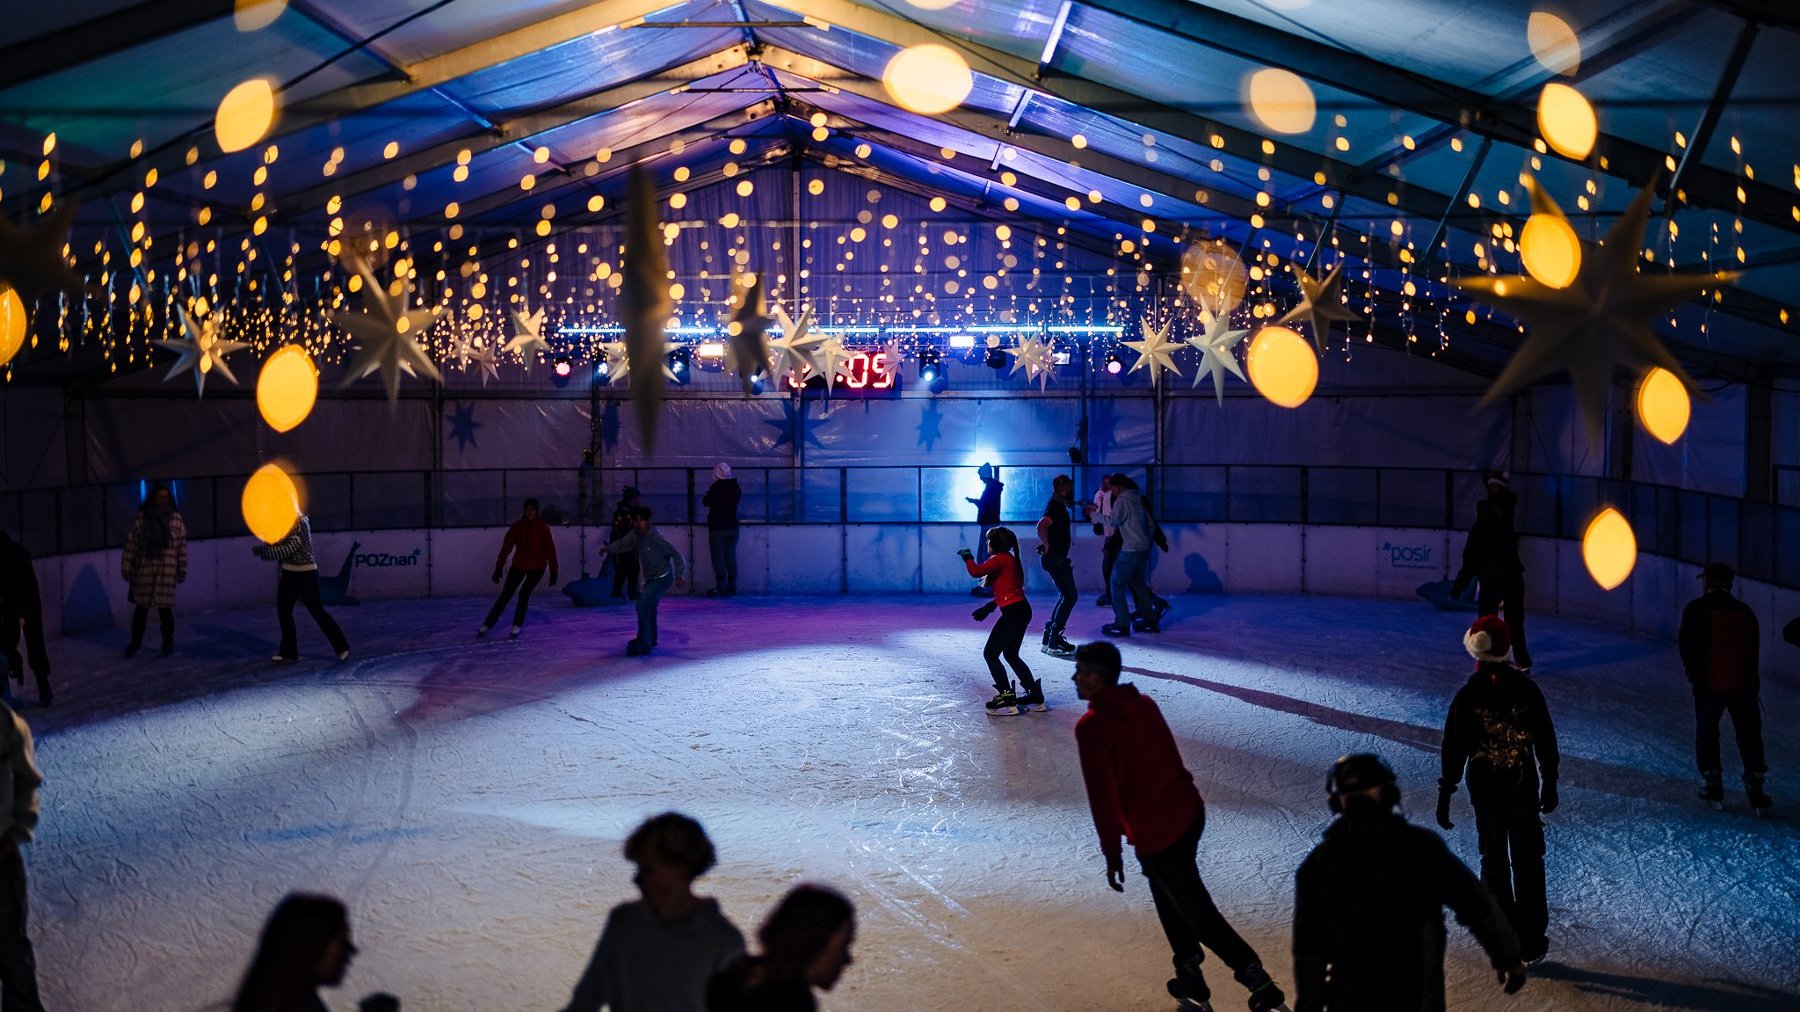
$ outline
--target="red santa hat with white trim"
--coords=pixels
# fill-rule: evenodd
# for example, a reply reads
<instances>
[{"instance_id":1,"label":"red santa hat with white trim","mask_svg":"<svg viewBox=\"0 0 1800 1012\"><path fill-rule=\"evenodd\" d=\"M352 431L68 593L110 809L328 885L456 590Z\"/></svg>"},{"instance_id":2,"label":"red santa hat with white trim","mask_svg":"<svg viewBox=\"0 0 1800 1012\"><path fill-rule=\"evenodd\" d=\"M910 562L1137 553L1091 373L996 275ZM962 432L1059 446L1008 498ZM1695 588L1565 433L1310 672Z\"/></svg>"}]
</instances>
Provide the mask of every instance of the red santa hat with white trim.
<instances>
[{"instance_id":1,"label":"red santa hat with white trim","mask_svg":"<svg viewBox=\"0 0 1800 1012\"><path fill-rule=\"evenodd\" d=\"M1486 615L1477 619L1463 636L1463 643L1470 656L1480 662L1503 663L1510 661L1512 648L1510 633L1504 621L1498 615Z\"/></svg>"}]
</instances>

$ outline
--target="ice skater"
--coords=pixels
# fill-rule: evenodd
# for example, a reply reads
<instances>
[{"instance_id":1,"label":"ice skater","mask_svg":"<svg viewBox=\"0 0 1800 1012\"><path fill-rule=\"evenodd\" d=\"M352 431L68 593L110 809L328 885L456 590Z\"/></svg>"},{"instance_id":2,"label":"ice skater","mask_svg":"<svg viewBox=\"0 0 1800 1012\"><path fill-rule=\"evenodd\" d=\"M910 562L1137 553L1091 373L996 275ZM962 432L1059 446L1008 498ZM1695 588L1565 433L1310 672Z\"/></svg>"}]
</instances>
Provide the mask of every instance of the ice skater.
<instances>
[{"instance_id":1,"label":"ice skater","mask_svg":"<svg viewBox=\"0 0 1800 1012\"><path fill-rule=\"evenodd\" d=\"M1110 477L1113 488L1112 522L1122 543L1111 576L1110 596L1115 621L1101 629L1106 635L1126 637L1135 629L1148 633L1160 633L1160 618L1168 608L1168 602L1154 595L1148 584L1148 570L1152 548L1158 545L1167 546L1166 538L1150 513L1134 480L1121 473ZM1134 623L1133 603L1136 607Z\"/></svg>"},{"instance_id":2,"label":"ice skater","mask_svg":"<svg viewBox=\"0 0 1800 1012\"><path fill-rule=\"evenodd\" d=\"M501 583L508 555L512 554L512 567L505 570L505 581L500 594L475 634L484 637L497 623L509 599L517 592L518 597L509 636L515 639L520 635L532 592L548 570L548 586L554 588L558 580L558 564L551 528L539 517L539 502L534 498L527 498L524 502L520 519L510 525L503 541L492 575L493 583Z\"/></svg>"},{"instance_id":3,"label":"ice skater","mask_svg":"<svg viewBox=\"0 0 1800 1012\"><path fill-rule=\"evenodd\" d=\"M1508 472L1504 471L1489 471L1485 478L1488 493L1487 500L1497 529L1492 546L1484 549L1486 571L1479 574L1478 612L1483 615L1501 614L1511 635L1514 664L1528 674L1534 666L1526 644L1525 621L1525 570L1519 551L1516 518L1518 496L1510 489Z\"/></svg>"},{"instance_id":4,"label":"ice skater","mask_svg":"<svg viewBox=\"0 0 1800 1012\"><path fill-rule=\"evenodd\" d=\"M47 708L53 703L53 692L50 680L51 667L48 655L42 615L41 594L32 558L28 550L4 531L0 531L0 650L6 657L7 671L0 674L0 698L12 705L11 682L22 682L27 659L35 678L39 704ZM21 633L25 644L25 657L18 650Z\"/></svg>"},{"instance_id":5,"label":"ice skater","mask_svg":"<svg viewBox=\"0 0 1800 1012\"><path fill-rule=\"evenodd\" d=\"M978 470L978 475L983 484L983 491L979 497L966 497L965 501L977 507L977 521L980 531L976 553L976 561L984 561L988 556L987 531L1001 523L1001 498L1004 485L999 479L999 470L990 463L984 463ZM991 589L983 584L971 589L971 594L975 596L991 596Z\"/></svg>"},{"instance_id":6,"label":"ice skater","mask_svg":"<svg viewBox=\"0 0 1800 1012\"><path fill-rule=\"evenodd\" d=\"M995 527L986 532L987 557L979 562L967 548L958 550L970 575L984 578L984 582L991 585L992 601L977 608L974 614L979 622L997 607L1000 613L984 647L983 657L989 668L997 693L985 706L990 715L1015 715L1022 709L1044 712L1048 709L1042 688L1020 655L1020 648L1031 621L1032 611L1024 592L1024 572L1016 536L1008 527ZM1017 694L1001 662L1002 656L1017 676L1022 693Z\"/></svg>"},{"instance_id":7,"label":"ice skater","mask_svg":"<svg viewBox=\"0 0 1800 1012\"><path fill-rule=\"evenodd\" d=\"M277 605L280 640L278 651L271 659L278 664L298 661L297 634L293 613L296 602L303 604L327 638L339 662L346 662L349 657L349 644L341 628L325 610L320 599L318 568L312 544L309 517L299 513L287 534L274 544L255 544L251 550L257 557L279 563Z\"/></svg>"},{"instance_id":8,"label":"ice skater","mask_svg":"<svg viewBox=\"0 0 1800 1012\"><path fill-rule=\"evenodd\" d=\"M172 655L174 648L174 626L173 608L177 584L185 582L188 567L187 530L169 488L158 484L140 506L128 530L121 556L121 576L129 586L128 598L134 606L129 643L125 649L125 657L133 657L141 647L146 629L149 608L156 607L159 618L162 657Z\"/></svg>"},{"instance_id":9,"label":"ice skater","mask_svg":"<svg viewBox=\"0 0 1800 1012\"><path fill-rule=\"evenodd\" d=\"M1076 650L1074 681L1079 697L1090 705L1075 727L1081 769L1106 868L1108 887L1124 892L1121 836L1133 844L1171 950L1176 976L1167 983L1169 993L1189 1009L1210 1009L1210 991L1203 974L1204 946L1230 966L1238 983L1246 988L1252 1012L1285 1008L1283 993L1264 970L1257 953L1227 922L1210 896L1197 866L1197 849L1205 827L1205 806L1156 702L1130 684L1119 684L1123 661L1115 645L1102 641L1085 644Z\"/></svg>"},{"instance_id":10,"label":"ice skater","mask_svg":"<svg viewBox=\"0 0 1800 1012\"><path fill-rule=\"evenodd\" d=\"M1121 540L1113 523L1112 509L1116 490L1112 487L1112 474L1103 474L1093 500L1093 528L1095 535L1102 538L1102 591L1095 603L1097 607L1110 607L1112 602L1110 589L1112 575L1120 548Z\"/></svg>"},{"instance_id":11,"label":"ice skater","mask_svg":"<svg viewBox=\"0 0 1800 1012\"><path fill-rule=\"evenodd\" d=\"M1072 526L1071 513L1075 508L1073 480L1067 475L1058 475L1053 480L1052 493L1037 524L1038 545L1036 550L1042 567L1057 588L1058 598L1043 629L1042 652L1057 657L1071 657L1076 647L1063 637L1067 621L1079 597L1070 556Z\"/></svg>"},{"instance_id":12,"label":"ice skater","mask_svg":"<svg viewBox=\"0 0 1800 1012\"><path fill-rule=\"evenodd\" d=\"M1392 769L1376 754L1355 754L1338 759L1329 772L1326 787L1328 806L1338 817L1297 871L1294 916L1295 1012L1442 1012L1446 1008L1443 963L1446 941L1442 910L1447 905L1485 951L1506 994L1516 993L1525 984L1528 972L1503 911L1473 873L1429 830L1413 826L1394 810L1402 796Z\"/></svg>"},{"instance_id":13,"label":"ice skater","mask_svg":"<svg viewBox=\"0 0 1800 1012\"><path fill-rule=\"evenodd\" d=\"M643 588L637 599L637 636L627 644L626 653L632 657L647 654L658 644L658 609L660 601L671 585L678 589L685 588L685 559L652 525L652 512L649 507L639 506L632 511L632 530L601 548L602 556L621 552L633 555L645 574Z\"/></svg>"},{"instance_id":14,"label":"ice skater","mask_svg":"<svg viewBox=\"0 0 1800 1012\"><path fill-rule=\"evenodd\" d=\"M1554 726L1543 693L1533 680L1510 663L1510 640L1504 621L1493 615L1479 617L1462 638L1466 651L1477 661L1477 668L1452 701L1444 724L1436 823L1446 831L1455 829L1450 817L1451 799L1466 767L1470 801L1475 811L1482 880L1508 918L1525 963L1536 964L1548 950L1544 828L1540 816L1557 810L1559 753Z\"/></svg>"},{"instance_id":15,"label":"ice skater","mask_svg":"<svg viewBox=\"0 0 1800 1012\"><path fill-rule=\"evenodd\" d=\"M853 959L852 952L856 930L854 906L842 894L822 886L803 884L792 889L769 915L757 932L763 955L742 959L711 979L707 992L707 1012L814 1012L817 1006L812 989L831 991Z\"/></svg>"},{"instance_id":16,"label":"ice skater","mask_svg":"<svg viewBox=\"0 0 1800 1012\"><path fill-rule=\"evenodd\" d=\"M713 481L703 496L702 503L707 509L706 525L715 581L715 587L707 592L707 597L733 597L737 591L737 547L740 528L738 510L742 495L742 489L728 462L719 462L712 468Z\"/></svg>"},{"instance_id":17,"label":"ice skater","mask_svg":"<svg viewBox=\"0 0 1800 1012\"><path fill-rule=\"evenodd\" d=\"M638 557L634 551L628 549L615 552L608 557L613 569L612 598L639 601L639 584L640 566ZM626 537L634 529L633 512L642 505L639 490L633 486L626 486L613 513L609 541L616 542Z\"/></svg>"},{"instance_id":18,"label":"ice skater","mask_svg":"<svg viewBox=\"0 0 1800 1012\"><path fill-rule=\"evenodd\" d=\"M642 900L618 904L610 913L592 957L564 1012L598 1012L604 1006L614 1012L704 1012L708 981L742 957L746 946L741 932L722 914L717 901L694 894L693 883L716 863L715 849L697 820L670 811L647 820L629 835L623 847L625 858L637 867L632 880L642 893Z\"/></svg>"},{"instance_id":19,"label":"ice skater","mask_svg":"<svg viewBox=\"0 0 1800 1012\"><path fill-rule=\"evenodd\" d=\"M1711 563L1700 573L1705 592L1683 609L1678 632L1679 655L1694 695L1696 719L1695 754L1703 783L1698 797L1716 807L1722 807L1723 795L1719 726L1722 715L1730 713L1743 769L1742 780L1750 806L1761 817L1773 804L1765 788L1767 769L1760 713L1760 639L1758 619L1748 605L1731 594L1736 572L1724 563Z\"/></svg>"},{"instance_id":20,"label":"ice skater","mask_svg":"<svg viewBox=\"0 0 1800 1012\"><path fill-rule=\"evenodd\" d=\"M38 789L44 780L35 764L33 739L28 724L9 707L0 704L0 999L6 1012L44 1012L39 994L34 951L28 933L28 887L21 847L31 841L40 816Z\"/></svg>"}]
</instances>

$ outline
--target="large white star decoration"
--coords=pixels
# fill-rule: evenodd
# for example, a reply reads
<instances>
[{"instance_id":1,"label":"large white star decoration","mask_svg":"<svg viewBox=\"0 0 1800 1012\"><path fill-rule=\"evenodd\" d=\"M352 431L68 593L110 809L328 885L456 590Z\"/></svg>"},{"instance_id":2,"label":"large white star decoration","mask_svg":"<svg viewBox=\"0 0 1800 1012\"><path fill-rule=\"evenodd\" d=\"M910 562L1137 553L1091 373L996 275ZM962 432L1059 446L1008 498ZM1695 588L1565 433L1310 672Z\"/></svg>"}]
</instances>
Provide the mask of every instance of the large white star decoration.
<instances>
[{"instance_id":1,"label":"large white star decoration","mask_svg":"<svg viewBox=\"0 0 1800 1012\"><path fill-rule=\"evenodd\" d=\"M597 348L605 363L608 384L613 384L630 379L631 357L625 344L621 341L603 343ZM661 358L661 371L665 379L674 382L677 378L669 364L666 354Z\"/></svg>"},{"instance_id":2,"label":"large white star decoration","mask_svg":"<svg viewBox=\"0 0 1800 1012\"><path fill-rule=\"evenodd\" d=\"M1053 341L1047 342L1031 337L1022 337L1007 351L1015 360L1009 375L1016 373L1022 368L1026 370L1028 381L1037 380L1041 392L1054 374L1054 360Z\"/></svg>"},{"instance_id":3,"label":"large white star decoration","mask_svg":"<svg viewBox=\"0 0 1800 1012\"><path fill-rule=\"evenodd\" d=\"M495 352L484 344L480 344L476 339L465 339L458 351L465 373L472 367L479 367L482 385L485 389L490 378L498 380L498 361Z\"/></svg>"},{"instance_id":4,"label":"large white star decoration","mask_svg":"<svg viewBox=\"0 0 1800 1012\"><path fill-rule=\"evenodd\" d=\"M745 395L751 395L753 379L768 369L770 353L767 331L775 321L767 312L762 276L756 275L747 286L741 278L734 278L732 285L732 301L736 308L727 321L727 368L739 374Z\"/></svg>"},{"instance_id":5,"label":"large white star decoration","mask_svg":"<svg viewBox=\"0 0 1800 1012\"><path fill-rule=\"evenodd\" d=\"M519 353L524 369L529 372L537 353L550 353L550 346L542 339L542 331L546 313L541 307L529 316L517 309L510 311L514 326L513 336L501 351L505 354Z\"/></svg>"},{"instance_id":6,"label":"large white star decoration","mask_svg":"<svg viewBox=\"0 0 1800 1012\"><path fill-rule=\"evenodd\" d=\"M898 339L894 339L887 343L880 354L881 369L889 375L899 377L903 364L903 357Z\"/></svg>"},{"instance_id":7,"label":"large white star decoration","mask_svg":"<svg viewBox=\"0 0 1800 1012\"><path fill-rule=\"evenodd\" d=\"M650 174L634 166L630 179L625 244L619 305L629 363L629 377L635 417L642 432L646 451L654 449L657 422L664 393L665 370L658 365L666 362L666 328L673 309L662 230L657 220L657 201Z\"/></svg>"},{"instance_id":8,"label":"large white star decoration","mask_svg":"<svg viewBox=\"0 0 1800 1012\"><path fill-rule=\"evenodd\" d=\"M64 200L48 213L34 220L18 224L0 214L0 284L14 288L28 305L39 296L55 291L78 295L82 292L82 282L63 257L63 248L67 243L76 207L76 201Z\"/></svg>"},{"instance_id":9,"label":"large white star decoration","mask_svg":"<svg viewBox=\"0 0 1800 1012\"><path fill-rule=\"evenodd\" d=\"M1120 342L1125 346L1137 352L1139 356L1127 372L1133 372L1143 367L1148 370L1153 386L1158 383L1161 371L1166 370L1177 376L1181 375L1173 360L1173 354L1182 344L1168 340L1172 324L1166 320L1160 330L1153 327L1147 316L1140 323L1143 340Z\"/></svg>"},{"instance_id":10,"label":"large white star decoration","mask_svg":"<svg viewBox=\"0 0 1800 1012\"><path fill-rule=\"evenodd\" d=\"M1249 332L1248 330L1231 330L1227 314L1219 313L1209 315L1204 333L1187 339L1187 343L1200 353L1200 361L1193 378L1193 386L1197 387L1203 378L1210 375L1214 385L1217 402L1222 406L1223 400L1224 373L1228 371L1247 382L1247 378L1238 361L1233 349Z\"/></svg>"},{"instance_id":11,"label":"large white star decoration","mask_svg":"<svg viewBox=\"0 0 1800 1012\"><path fill-rule=\"evenodd\" d=\"M179 357L164 378L164 383L185 371L193 371L198 396L203 397L207 374L215 369L234 385L238 382L225 361L226 355L250 346L245 342L225 340L220 337L220 318L217 313L208 314L203 321L197 322L184 307L177 306L177 312L188 338L175 340L159 339L153 343L177 353Z\"/></svg>"},{"instance_id":12,"label":"large white star decoration","mask_svg":"<svg viewBox=\"0 0 1800 1012\"><path fill-rule=\"evenodd\" d=\"M789 317L784 307L776 306L776 320L784 336L769 342L772 375L779 378L792 371L797 379L804 379L808 370L818 371L814 357L817 346L827 339L823 335L811 334L813 314L810 306L804 307L798 323Z\"/></svg>"},{"instance_id":13,"label":"large white star decoration","mask_svg":"<svg viewBox=\"0 0 1800 1012\"><path fill-rule=\"evenodd\" d=\"M1529 326L1529 335L1480 402L1485 405L1507 396L1562 367L1567 369L1588 435L1597 442L1601 435L1609 390L1617 365L1640 371L1654 365L1670 371L1691 389L1693 383L1649 327L1651 320L1706 292L1735 280L1736 274L1641 274L1637 265L1657 181L1652 179L1611 227L1601 245L1580 241L1580 259L1574 279L1564 288L1553 288L1529 276L1467 278L1457 282L1459 288L1482 295L1482 301ZM1531 180L1533 212L1567 220L1560 208Z\"/></svg>"},{"instance_id":14,"label":"large white star decoration","mask_svg":"<svg viewBox=\"0 0 1800 1012\"><path fill-rule=\"evenodd\" d=\"M855 355L841 339L826 335L821 335L814 349L814 361L816 369L825 379L828 390L833 389L839 365Z\"/></svg>"},{"instance_id":15,"label":"large white star decoration","mask_svg":"<svg viewBox=\"0 0 1800 1012\"><path fill-rule=\"evenodd\" d=\"M380 372L391 404L396 404L401 371L442 382L436 366L417 342L435 323L444 311L442 306L425 309L408 309L411 287L400 281L398 294L393 294L379 283L366 260L357 257L349 263L362 278L368 310L360 313L336 312L330 315L336 324L360 340L359 349L349 365L342 387L346 387L376 371Z\"/></svg>"},{"instance_id":16,"label":"large white star decoration","mask_svg":"<svg viewBox=\"0 0 1800 1012\"><path fill-rule=\"evenodd\" d=\"M1310 328L1315 347L1322 353L1331 323L1335 321L1353 321L1358 315L1342 303L1342 263L1332 268L1322 280L1316 280L1303 270L1295 267L1294 272L1302 292L1302 301L1279 319L1276 323L1306 322Z\"/></svg>"}]
</instances>

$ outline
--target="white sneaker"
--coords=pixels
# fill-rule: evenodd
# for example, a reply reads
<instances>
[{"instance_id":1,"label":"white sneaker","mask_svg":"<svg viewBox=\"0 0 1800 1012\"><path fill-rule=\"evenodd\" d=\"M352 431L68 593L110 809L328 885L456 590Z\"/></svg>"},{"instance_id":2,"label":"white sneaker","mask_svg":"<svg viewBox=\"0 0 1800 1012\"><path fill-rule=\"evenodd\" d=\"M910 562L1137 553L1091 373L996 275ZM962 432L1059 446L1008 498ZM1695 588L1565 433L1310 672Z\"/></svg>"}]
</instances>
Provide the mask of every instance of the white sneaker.
<instances>
[{"instance_id":1,"label":"white sneaker","mask_svg":"<svg viewBox=\"0 0 1800 1012\"><path fill-rule=\"evenodd\" d=\"M350 651L346 649L337 653L337 658L340 663L347 662L350 656Z\"/></svg>"},{"instance_id":2,"label":"white sneaker","mask_svg":"<svg viewBox=\"0 0 1800 1012\"><path fill-rule=\"evenodd\" d=\"M515 625L511 627L509 634L509 638L513 638L516 639L520 634L523 626Z\"/></svg>"},{"instance_id":3,"label":"white sneaker","mask_svg":"<svg viewBox=\"0 0 1800 1012\"><path fill-rule=\"evenodd\" d=\"M278 664L287 664L297 662L298 657L290 658L280 654L276 654L271 657L272 662Z\"/></svg>"}]
</instances>

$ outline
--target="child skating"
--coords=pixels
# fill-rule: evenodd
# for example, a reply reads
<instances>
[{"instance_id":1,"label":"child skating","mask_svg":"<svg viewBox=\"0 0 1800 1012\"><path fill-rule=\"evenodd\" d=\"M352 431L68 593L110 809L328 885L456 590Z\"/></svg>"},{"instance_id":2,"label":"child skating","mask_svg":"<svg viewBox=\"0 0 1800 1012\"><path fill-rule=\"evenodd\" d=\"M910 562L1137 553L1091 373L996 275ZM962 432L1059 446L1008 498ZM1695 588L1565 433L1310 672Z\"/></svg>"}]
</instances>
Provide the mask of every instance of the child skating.
<instances>
[{"instance_id":1,"label":"child skating","mask_svg":"<svg viewBox=\"0 0 1800 1012\"><path fill-rule=\"evenodd\" d=\"M1017 537L1006 527L996 527L986 532L987 558L977 563L972 552L965 548L958 552L971 576L982 577L991 588L993 600L977 609L974 614L978 622L997 607L1000 613L985 645L983 656L990 670L997 693L985 706L990 715L1015 715L1021 708L1043 712L1047 707L1041 686L1020 656L1020 648L1032 618L1031 607L1024 594L1024 569L1018 553ZM1002 657L1018 678L1023 693L1017 695L1001 661Z\"/></svg>"}]
</instances>

